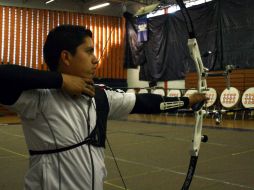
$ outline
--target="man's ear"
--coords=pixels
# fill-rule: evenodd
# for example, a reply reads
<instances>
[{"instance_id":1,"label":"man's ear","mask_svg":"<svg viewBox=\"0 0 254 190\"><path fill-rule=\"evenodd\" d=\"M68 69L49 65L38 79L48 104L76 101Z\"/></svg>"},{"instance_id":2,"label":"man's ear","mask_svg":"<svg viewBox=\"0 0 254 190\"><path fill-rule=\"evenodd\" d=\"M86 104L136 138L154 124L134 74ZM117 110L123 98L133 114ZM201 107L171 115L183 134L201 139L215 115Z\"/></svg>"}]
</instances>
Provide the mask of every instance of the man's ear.
<instances>
[{"instance_id":1,"label":"man's ear","mask_svg":"<svg viewBox=\"0 0 254 190\"><path fill-rule=\"evenodd\" d=\"M66 50L63 50L60 55L61 60L62 62L65 66L69 66L71 64L70 60L71 62L71 56L72 56L70 52Z\"/></svg>"}]
</instances>

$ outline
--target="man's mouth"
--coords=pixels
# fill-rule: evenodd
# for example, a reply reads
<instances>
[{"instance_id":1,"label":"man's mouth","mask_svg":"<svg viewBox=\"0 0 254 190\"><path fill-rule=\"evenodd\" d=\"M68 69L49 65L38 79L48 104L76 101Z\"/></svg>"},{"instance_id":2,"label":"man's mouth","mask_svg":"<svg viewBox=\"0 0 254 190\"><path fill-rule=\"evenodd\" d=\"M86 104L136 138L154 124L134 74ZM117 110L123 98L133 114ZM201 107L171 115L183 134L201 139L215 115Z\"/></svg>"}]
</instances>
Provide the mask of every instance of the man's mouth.
<instances>
[{"instance_id":1,"label":"man's mouth","mask_svg":"<svg viewBox=\"0 0 254 190\"><path fill-rule=\"evenodd\" d=\"M96 74L96 70L93 70L91 73L92 76L94 77Z\"/></svg>"}]
</instances>

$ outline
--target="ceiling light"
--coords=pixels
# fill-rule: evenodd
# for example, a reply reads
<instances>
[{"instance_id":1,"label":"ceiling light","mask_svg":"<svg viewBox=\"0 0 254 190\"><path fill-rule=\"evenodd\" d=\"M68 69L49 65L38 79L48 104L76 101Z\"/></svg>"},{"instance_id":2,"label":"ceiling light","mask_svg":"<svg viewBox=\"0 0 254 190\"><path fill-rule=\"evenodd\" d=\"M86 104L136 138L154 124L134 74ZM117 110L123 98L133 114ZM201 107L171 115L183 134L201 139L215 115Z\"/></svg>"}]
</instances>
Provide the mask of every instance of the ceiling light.
<instances>
[{"instance_id":1,"label":"ceiling light","mask_svg":"<svg viewBox=\"0 0 254 190\"><path fill-rule=\"evenodd\" d=\"M55 0L50 0L46 2L44 3L47 4L48 4L54 1Z\"/></svg>"},{"instance_id":2,"label":"ceiling light","mask_svg":"<svg viewBox=\"0 0 254 190\"><path fill-rule=\"evenodd\" d=\"M100 4L90 7L89 10L93 10L98 9L103 7L108 6L111 4L107 2L107 3Z\"/></svg>"}]
</instances>

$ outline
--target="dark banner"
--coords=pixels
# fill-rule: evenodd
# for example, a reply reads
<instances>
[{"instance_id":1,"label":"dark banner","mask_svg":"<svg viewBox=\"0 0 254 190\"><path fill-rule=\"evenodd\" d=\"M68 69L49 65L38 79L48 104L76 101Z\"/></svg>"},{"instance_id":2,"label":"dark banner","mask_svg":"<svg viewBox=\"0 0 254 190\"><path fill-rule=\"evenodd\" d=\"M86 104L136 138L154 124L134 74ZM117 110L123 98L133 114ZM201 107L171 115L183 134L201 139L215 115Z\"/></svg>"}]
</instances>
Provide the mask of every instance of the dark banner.
<instances>
[{"instance_id":1,"label":"dark banner","mask_svg":"<svg viewBox=\"0 0 254 190\"><path fill-rule=\"evenodd\" d=\"M204 66L211 70L223 70L227 64L235 65L241 68L254 68L254 0L216 0L211 2L189 8L190 15L193 21L194 26L200 50L203 57ZM138 42L137 20L131 16L126 17L127 37L125 66L128 68L134 68L140 65L140 80L151 81L178 80L183 79L188 72L195 71L195 66L189 55L187 47L187 41L188 37L187 32L186 25L180 11L176 13L149 18L147 22L148 36L148 41L144 42ZM208 55L208 50L213 53Z\"/></svg>"}]
</instances>

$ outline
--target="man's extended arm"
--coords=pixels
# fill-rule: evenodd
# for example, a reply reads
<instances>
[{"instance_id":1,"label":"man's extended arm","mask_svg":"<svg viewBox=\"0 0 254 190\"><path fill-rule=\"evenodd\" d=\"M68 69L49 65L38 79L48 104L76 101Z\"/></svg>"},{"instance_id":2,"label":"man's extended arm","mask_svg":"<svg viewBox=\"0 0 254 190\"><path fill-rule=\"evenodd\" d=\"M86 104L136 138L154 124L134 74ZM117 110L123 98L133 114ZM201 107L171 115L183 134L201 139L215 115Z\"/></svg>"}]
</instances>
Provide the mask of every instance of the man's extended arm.
<instances>
[{"instance_id":1,"label":"man's extended arm","mask_svg":"<svg viewBox=\"0 0 254 190\"><path fill-rule=\"evenodd\" d=\"M204 104L208 99L203 93L195 93L188 97L167 97L155 94L137 94L136 97L136 101L134 107L131 112L132 113L140 113L149 114L167 112L173 112L180 108L186 108L191 107L193 110L198 109L199 106Z\"/></svg>"}]
</instances>

